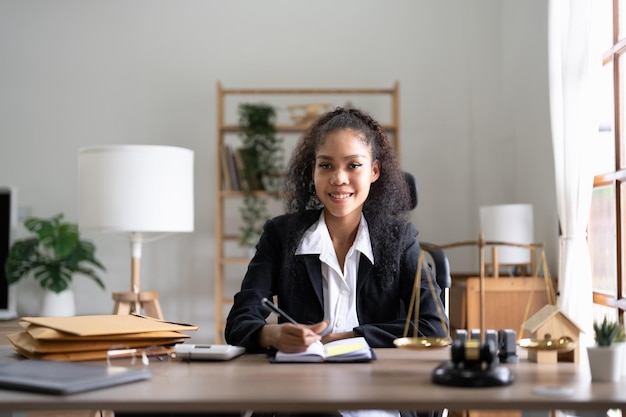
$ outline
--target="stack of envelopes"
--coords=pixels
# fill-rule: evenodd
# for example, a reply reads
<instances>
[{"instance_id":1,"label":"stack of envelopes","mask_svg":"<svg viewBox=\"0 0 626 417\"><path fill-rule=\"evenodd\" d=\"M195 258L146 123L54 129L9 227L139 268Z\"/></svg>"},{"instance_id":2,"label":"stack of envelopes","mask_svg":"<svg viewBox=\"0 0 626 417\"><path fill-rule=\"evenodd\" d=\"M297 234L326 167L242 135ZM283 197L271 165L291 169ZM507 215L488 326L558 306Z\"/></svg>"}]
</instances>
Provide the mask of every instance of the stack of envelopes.
<instances>
[{"instance_id":1,"label":"stack of envelopes","mask_svg":"<svg viewBox=\"0 0 626 417\"><path fill-rule=\"evenodd\" d=\"M70 361L105 359L110 349L146 348L158 346L172 349L175 344L180 343L190 336L181 332L198 330L197 326L167 322L139 315L93 315L89 316L55 317L26 317L19 319L24 331L6 335L16 351L27 358Z\"/></svg>"}]
</instances>

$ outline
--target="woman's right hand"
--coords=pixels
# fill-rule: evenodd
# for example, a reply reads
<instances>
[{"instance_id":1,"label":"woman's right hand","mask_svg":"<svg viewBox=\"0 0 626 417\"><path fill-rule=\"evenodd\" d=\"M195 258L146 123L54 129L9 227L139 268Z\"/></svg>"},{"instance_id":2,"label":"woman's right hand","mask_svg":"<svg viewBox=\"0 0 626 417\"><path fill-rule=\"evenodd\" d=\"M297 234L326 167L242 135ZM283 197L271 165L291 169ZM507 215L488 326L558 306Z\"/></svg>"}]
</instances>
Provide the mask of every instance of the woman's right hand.
<instances>
[{"instance_id":1,"label":"woman's right hand","mask_svg":"<svg viewBox=\"0 0 626 417\"><path fill-rule=\"evenodd\" d=\"M302 325L296 326L292 323L272 324L265 325L261 330L259 336L259 342L260 346L265 348L271 346L282 352L289 353L303 352L313 343L321 340L320 334L328 325L328 321L323 321L313 325Z\"/></svg>"}]
</instances>

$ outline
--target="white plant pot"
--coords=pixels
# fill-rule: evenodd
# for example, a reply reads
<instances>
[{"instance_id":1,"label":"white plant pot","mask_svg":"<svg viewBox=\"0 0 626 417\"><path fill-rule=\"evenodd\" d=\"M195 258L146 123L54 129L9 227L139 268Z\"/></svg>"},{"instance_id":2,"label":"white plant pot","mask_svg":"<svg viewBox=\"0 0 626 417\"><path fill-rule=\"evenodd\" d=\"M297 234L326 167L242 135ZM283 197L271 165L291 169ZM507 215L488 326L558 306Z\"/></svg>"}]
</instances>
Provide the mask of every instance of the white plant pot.
<instances>
[{"instance_id":1,"label":"white plant pot","mask_svg":"<svg viewBox=\"0 0 626 417\"><path fill-rule=\"evenodd\" d=\"M621 367L622 371L621 373L621 377L626 379L626 342L619 342L614 344L621 350Z\"/></svg>"},{"instance_id":2,"label":"white plant pot","mask_svg":"<svg viewBox=\"0 0 626 417\"><path fill-rule=\"evenodd\" d=\"M606 347L592 346L587 347L589 363L592 381L597 382L615 382L619 381L623 372L622 361L624 355L623 350L623 345L620 343Z\"/></svg>"},{"instance_id":3,"label":"white plant pot","mask_svg":"<svg viewBox=\"0 0 626 417\"><path fill-rule=\"evenodd\" d=\"M59 293L55 293L51 291L47 291L43 294L40 312L40 316L47 317L54 316L52 317L71 316L75 316L75 301L73 291L69 289Z\"/></svg>"}]
</instances>

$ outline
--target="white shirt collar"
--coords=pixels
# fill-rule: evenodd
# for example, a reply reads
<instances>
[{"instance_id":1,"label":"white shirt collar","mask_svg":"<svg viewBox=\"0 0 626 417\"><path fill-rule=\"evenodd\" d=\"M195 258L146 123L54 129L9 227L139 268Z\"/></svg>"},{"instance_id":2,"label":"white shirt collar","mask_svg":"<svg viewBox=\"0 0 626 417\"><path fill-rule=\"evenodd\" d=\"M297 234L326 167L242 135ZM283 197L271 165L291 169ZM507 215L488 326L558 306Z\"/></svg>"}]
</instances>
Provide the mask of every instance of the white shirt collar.
<instances>
[{"instance_id":1,"label":"white shirt collar","mask_svg":"<svg viewBox=\"0 0 626 417\"><path fill-rule=\"evenodd\" d=\"M317 222L312 225L304 234L296 251L296 255L315 254L319 254L322 261L324 257L331 255L336 258L334 252L326 252L333 250L332 242L325 221L324 211L322 210L321 214ZM353 246L354 250L357 250L368 258L373 265L374 263L374 257L370 237L368 226L364 216L361 213L361 218Z\"/></svg>"}]
</instances>

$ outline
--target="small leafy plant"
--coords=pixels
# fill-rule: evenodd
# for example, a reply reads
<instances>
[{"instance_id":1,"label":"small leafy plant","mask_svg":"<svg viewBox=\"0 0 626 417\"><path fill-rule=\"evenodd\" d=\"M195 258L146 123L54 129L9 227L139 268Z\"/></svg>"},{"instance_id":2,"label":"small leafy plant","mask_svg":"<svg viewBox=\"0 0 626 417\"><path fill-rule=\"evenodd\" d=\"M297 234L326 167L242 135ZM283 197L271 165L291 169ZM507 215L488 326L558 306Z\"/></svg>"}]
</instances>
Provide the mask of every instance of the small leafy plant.
<instances>
[{"instance_id":1,"label":"small leafy plant","mask_svg":"<svg viewBox=\"0 0 626 417\"><path fill-rule=\"evenodd\" d=\"M622 326L619 322L615 321L609 321L607 317L605 316L602 322L594 321L593 327L594 331L595 340L598 346L606 347L610 346L614 343L624 339L624 331Z\"/></svg>"},{"instance_id":2,"label":"small leafy plant","mask_svg":"<svg viewBox=\"0 0 626 417\"><path fill-rule=\"evenodd\" d=\"M82 274L94 280L101 288L105 288L104 283L98 275L96 269L105 270L104 266L95 257L95 245L88 241L80 239L78 225L74 223L63 222L63 214L58 214L49 219L37 218L32 217L25 220L24 224L27 230L36 236L15 241L11 247L4 267L9 285L13 284L32 273L33 277L38 280L41 287L56 293L66 290L71 282L73 275Z\"/></svg>"},{"instance_id":3,"label":"small leafy plant","mask_svg":"<svg viewBox=\"0 0 626 417\"><path fill-rule=\"evenodd\" d=\"M240 208L242 222L240 244L244 246L253 247L259 238L265 223L269 218L267 207L267 201L259 196L257 191L264 190L268 192L271 197L278 198L279 179L283 168L282 163L283 158L282 139L277 137L275 129L275 110L271 105L260 103L241 103L238 109L240 133L242 145L241 153L243 161L242 174L242 190L244 197L243 204Z\"/></svg>"}]
</instances>

